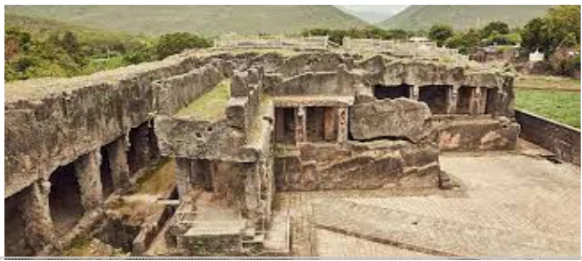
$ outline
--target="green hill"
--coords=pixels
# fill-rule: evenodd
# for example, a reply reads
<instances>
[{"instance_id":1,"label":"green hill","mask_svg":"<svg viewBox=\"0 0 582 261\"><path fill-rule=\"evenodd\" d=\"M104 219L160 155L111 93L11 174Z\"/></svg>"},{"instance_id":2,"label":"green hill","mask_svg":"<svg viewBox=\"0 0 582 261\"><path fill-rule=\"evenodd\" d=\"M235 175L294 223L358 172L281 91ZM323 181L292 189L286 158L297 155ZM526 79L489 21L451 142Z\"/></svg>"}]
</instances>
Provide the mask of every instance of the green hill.
<instances>
[{"instance_id":1,"label":"green hill","mask_svg":"<svg viewBox=\"0 0 582 261\"><path fill-rule=\"evenodd\" d=\"M492 21L498 20L508 23L510 27L521 26L534 17L543 16L551 6L533 5L526 6L526 5L519 6L503 5L505 6L484 5L460 6L443 5L441 6L411 6L401 12L390 18L377 24L379 27L387 29L396 29L394 28L409 30L427 29L435 23L440 23L449 24L458 29L465 29L473 27L481 27Z\"/></svg>"},{"instance_id":2,"label":"green hill","mask_svg":"<svg viewBox=\"0 0 582 261\"><path fill-rule=\"evenodd\" d=\"M368 24L332 6L5 6L5 13L41 18L55 19L67 22L101 29L134 33L142 33L150 35L157 35L174 32L187 32L208 35L215 35L233 32L240 34L275 33L297 33L307 28L324 27L322 28L343 29L353 27L362 27Z\"/></svg>"},{"instance_id":3,"label":"green hill","mask_svg":"<svg viewBox=\"0 0 582 261\"><path fill-rule=\"evenodd\" d=\"M75 33L81 43L89 42L92 43L105 43L112 42L128 44L145 40L145 36L140 37L122 32L117 32L91 28L83 26L49 19L35 18L12 14L5 14L5 28L15 28L30 33L32 37L39 40L43 40L49 37L53 34L61 34L67 31Z\"/></svg>"}]
</instances>

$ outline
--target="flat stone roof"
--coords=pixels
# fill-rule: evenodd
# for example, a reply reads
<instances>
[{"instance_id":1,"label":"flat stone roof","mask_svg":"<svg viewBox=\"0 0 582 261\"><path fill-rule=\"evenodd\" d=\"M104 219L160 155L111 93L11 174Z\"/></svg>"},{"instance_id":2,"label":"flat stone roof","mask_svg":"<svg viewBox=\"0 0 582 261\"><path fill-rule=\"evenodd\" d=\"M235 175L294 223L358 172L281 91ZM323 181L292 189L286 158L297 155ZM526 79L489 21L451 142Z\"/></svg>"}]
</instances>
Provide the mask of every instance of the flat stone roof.
<instances>
[{"instance_id":1,"label":"flat stone roof","mask_svg":"<svg viewBox=\"0 0 582 261\"><path fill-rule=\"evenodd\" d=\"M354 103L354 96L275 96L272 97L275 107L292 107L305 106L309 107L316 106L326 107L337 106L348 106Z\"/></svg>"}]
</instances>

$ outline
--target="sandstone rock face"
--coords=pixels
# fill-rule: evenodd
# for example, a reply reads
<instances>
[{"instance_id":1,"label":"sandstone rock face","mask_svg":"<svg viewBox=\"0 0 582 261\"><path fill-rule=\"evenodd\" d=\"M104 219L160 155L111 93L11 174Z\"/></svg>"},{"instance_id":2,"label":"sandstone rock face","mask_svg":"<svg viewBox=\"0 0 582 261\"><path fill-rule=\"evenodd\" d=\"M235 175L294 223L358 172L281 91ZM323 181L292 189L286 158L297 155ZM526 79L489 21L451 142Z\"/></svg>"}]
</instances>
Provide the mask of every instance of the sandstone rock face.
<instances>
[{"instance_id":1,"label":"sandstone rock face","mask_svg":"<svg viewBox=\"0 0 582 261\"><path fill-rule=\"evenodd\" d=\"M345 189L376 189L395 186L414 187L437 187L440 170L438 163L438 149L429 143L415 144L405 141L390 141L383 140L371 142L354 142L344 145L323 144L319 145L309 144L302 145L297 153L279 154L275 159L275 177L277 189L283 191L303 191ZM310 155L320 155L311 159ZM337 155L337 157L327 156L323 155Z\"/></svg>"},{"instance_id":2,"label":"sandstone rock face","mask_svg":"<svg viewBox=\"0 0 582 261\"><path fill-rule=\"evenodd\" d=\"M349 113L350 127L350 132L355 140L363 140L387 137L398 138L405 138L413 142L417 142L427 136L431 129L429 121L431 114L428 106L424 103L402 98L392 100L379 100L355 105L351 108Z\"/></svg>"},{"instance_id":3,"label":"sandstone rock face","mask_svg":"<svg viewBox=\"0 0 582 261\"><path fill-rule=\"evenodd\" d=\"M459 119L449 118L438 119L434 123L435 127L439 133L439 149L446 151L452 151L497 150L507 150L514 149L519 135L520 129L519 124L512 122L508 119L503 117L496 119L482 117L478 118L456 117Z\"/></svg>"}]
</instances>

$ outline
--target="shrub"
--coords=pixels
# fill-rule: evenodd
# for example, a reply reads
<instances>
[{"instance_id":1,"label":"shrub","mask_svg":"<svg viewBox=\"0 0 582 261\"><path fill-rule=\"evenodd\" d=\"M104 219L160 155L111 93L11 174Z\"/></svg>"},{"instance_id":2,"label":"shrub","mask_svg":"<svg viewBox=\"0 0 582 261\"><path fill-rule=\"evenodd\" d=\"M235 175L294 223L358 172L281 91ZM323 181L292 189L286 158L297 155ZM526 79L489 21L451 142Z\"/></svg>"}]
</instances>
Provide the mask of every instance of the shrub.
<instances>
[{"instance_id":1,"label":"shrub","mask_svg":"<svg viewBox=\"0 0 582 261\"><path fill-rule=\"evenodd\" d=\"M156 47L156 51L157 59L162 59L171 55L176 54L188 49L197 48L207 48L213 46L210 40L199 36L184 32L180 33L173 33L162 35L158 41Z\"/></svg>"}]
</instances>

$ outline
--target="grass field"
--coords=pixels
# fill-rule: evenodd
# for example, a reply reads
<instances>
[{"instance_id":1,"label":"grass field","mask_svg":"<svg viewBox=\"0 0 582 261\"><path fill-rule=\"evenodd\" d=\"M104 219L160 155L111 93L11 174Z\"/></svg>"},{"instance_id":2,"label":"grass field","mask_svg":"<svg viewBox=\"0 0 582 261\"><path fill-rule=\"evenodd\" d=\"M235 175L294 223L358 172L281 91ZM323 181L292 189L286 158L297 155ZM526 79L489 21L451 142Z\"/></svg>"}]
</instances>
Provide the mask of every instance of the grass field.
<instances>
[{"instance_id":1,"label":"grass field","mask_svg":"<svg viewBox=\"0 0 582 261\"><path fill-rule=\"evenodd\" d=\"M529 89L525 89L515 88L515 108L534 113L547 118L569 125L573 127L580 128L580 93L572 91L539 90Z\"/></svg>"},{"instance_id":2,"label":"grass field","mask_svg":"<svg viewBox=\"0 0 582 261\"><path fill-rule=\"evenodd\" d=\"M580 91L580 85L581 83L579 79L568 78L566 77L544 76L518 75L515 79L514 84L515 88L524 89L536 89L555 90L576 91Z\"/></svg>"}]
</instances>

